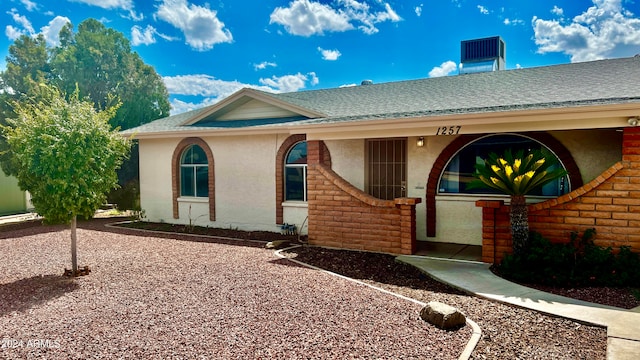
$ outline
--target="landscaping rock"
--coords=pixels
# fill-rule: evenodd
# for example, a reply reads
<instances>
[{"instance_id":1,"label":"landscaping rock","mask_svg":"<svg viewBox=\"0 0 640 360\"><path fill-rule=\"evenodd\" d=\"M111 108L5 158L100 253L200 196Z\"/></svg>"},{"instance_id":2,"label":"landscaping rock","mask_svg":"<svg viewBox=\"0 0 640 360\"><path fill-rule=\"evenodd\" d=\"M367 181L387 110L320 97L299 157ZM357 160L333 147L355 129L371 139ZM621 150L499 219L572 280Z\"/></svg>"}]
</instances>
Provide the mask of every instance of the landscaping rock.
<instances>
[{"instance_id":1,"label":"landscaping rock","mask_svg":"<svg viewBox=\"0 0 640 360\"><path fill-rule=\"evenodd\" d=\"M422 319L442 329L450 330L459 328L465 325L466 319L462 313L454 307L439 302L431 301L421 310L420 315Z\"/></svg>"},{"instance_id":2,"label":"landscaping rock","mask_svg":"<svg viewBox=\"0 0 640 360\"><path fill-rule=\"evenodd\" d=\"M276 240L274 241L269 242L264 246L268 249L281 249L286 247L289 245L289 241L285 240Z\"/></svg>"}]
</instances>

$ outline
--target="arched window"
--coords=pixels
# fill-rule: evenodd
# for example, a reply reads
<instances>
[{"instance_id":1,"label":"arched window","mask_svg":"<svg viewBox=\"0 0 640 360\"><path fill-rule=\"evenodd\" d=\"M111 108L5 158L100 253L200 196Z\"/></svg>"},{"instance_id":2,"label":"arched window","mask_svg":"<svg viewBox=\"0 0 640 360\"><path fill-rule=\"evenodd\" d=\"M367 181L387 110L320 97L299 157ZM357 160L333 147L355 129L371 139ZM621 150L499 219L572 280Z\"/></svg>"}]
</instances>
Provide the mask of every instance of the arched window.
<instances>
[{"instance_id":1,"label":"arched window","mask_svg":"<svg viewBox=\"0 0 640 360\"><path fill-rule=\"evenodd\" d=\"M509 148L514 155L520 150L524 150L526 153L533 150L543 150L547 153L556 156L553 152L540 143L528 137L517 135L493 135L481 138L469 144L463 148L450 160L442 174L439 183L438 190L438 194L498 194L498 191L491 189L467 189L467 185L473 178L476 163L481 163L490 153L503 154ZM571 187L567 175L536 190L529 195L546 196L558 196L569 192ZM558 166L564 166L558 158Z\"/></svg>"},{"instance_id":2,"label":"arched window","mask_svg":"<svg viewBox=\"0 0 640 360\"><path fill-rule=\"evenodd\" d=\"M180 196L189 197L209 197L208 178L208 160L205 152L199 145L189 145L183 152L180 159Z\"/></svg>"},{"instance_id":3,"label":"arched window","mask_svg":"<svg viewBox=\"0 0 640 360\"><path fill-rule=\"evenodd\" d=\"M285 159L284 170L284 187L285 201L307 201L307 145L306 141L302 141L295 144L289 151Z\"/></svg>"}]
</instances>

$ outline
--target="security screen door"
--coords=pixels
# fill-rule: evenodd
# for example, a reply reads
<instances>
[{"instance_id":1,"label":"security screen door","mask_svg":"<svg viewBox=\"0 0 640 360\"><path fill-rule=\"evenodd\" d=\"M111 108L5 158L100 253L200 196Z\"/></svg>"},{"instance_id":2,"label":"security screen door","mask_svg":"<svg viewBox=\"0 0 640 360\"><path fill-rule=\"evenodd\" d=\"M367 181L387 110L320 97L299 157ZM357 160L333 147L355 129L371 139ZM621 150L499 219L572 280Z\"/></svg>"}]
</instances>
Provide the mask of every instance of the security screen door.
<instances>
[{"instance_id":1,"label":"security screen door","mask_svg":"<svg viewBox=\"0 0 640 360\"><path fill-rule=\"evenodd\" d=\"M405 197L407 184L406 180L407 176L406 160L407 158L407 138L395 139L370 139L366 140L366 158L367 164L365 185L367 193L373 196L381 199L390 200L400 197Z\"/></svg>"}]
</instances>

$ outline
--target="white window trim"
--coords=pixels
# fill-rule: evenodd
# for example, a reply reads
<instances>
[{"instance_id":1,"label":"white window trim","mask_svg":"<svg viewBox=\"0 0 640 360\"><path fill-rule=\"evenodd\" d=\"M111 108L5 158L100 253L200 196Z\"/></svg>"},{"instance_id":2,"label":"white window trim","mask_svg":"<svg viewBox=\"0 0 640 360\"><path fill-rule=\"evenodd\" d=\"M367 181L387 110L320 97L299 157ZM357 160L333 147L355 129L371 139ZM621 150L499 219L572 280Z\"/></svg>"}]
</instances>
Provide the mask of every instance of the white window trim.
<instances>
[{"instance_id":1,"label":"white window trim","mask_svg":"<svg viewBox=\"0 0 640 360\"><path fill-rule=\"evenodd\" d=\"M286 201L281 204L283 207L298 208L308 208L308 202L306 201L295 201L289 200L291 201Z\"/></svg>"},{"instance_id":2,"label":"white window trim","mask_svg":"<svg viewBox=\"0 0 640 360\"><path fill-rule=\"evenodd\" d=\"M179 202L188 203L209 203L209 198L207 197L192 197L180 196L182 197L178 197L177 201Z\"/></svg>"}]
</instances>

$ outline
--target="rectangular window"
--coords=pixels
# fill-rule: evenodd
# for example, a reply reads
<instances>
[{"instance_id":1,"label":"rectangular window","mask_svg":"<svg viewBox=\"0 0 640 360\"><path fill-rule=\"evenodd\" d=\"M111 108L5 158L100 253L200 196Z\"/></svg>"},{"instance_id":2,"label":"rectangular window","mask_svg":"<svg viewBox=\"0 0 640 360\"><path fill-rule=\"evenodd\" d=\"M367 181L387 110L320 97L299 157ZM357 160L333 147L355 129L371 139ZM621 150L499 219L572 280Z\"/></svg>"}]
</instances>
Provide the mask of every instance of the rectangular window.
<instances>
[{"instance_id":1,"label":"rectangular window","mask_svg":"<svg viewBox=\"0 0 640 360\"><path fill-rule=\"evenodd\" d=\"M181 196L191 196L191 197L195 196L194 179L194 167L181 167Z\"/></svg>"},{"instance_id":2,"label":"rectangular window","mask_svg":"<svg viewBox=\"0 0 640 360\"><path fill-rule=\"evenodd\" d=\"M306 165L304 166L287 166L285 169L285 197L286 201L306 201Z\"/></svg>"},{"instance_id":3,"label":"rectangular window","mask_svg":"<svg viewBox=\"0 0 640 360\"><path fill-rule=\"evenodd\" d=\"M196 197L208 197L208 167L200 166L195 167L196 179Z\"/></svg>"},{"instance_id":4,"label":"rectangular window","mask_svg":"<svg viewBox=\"0 0 640 360\"><path fill-rule=\"evenodd\" d=\"M366 180L366 192L375 197L387 200L406 196L407 160L407 141L405 137L401 139L370 139L366 141L366 157L367 161Z\"/></svg>"}]
</instances>

